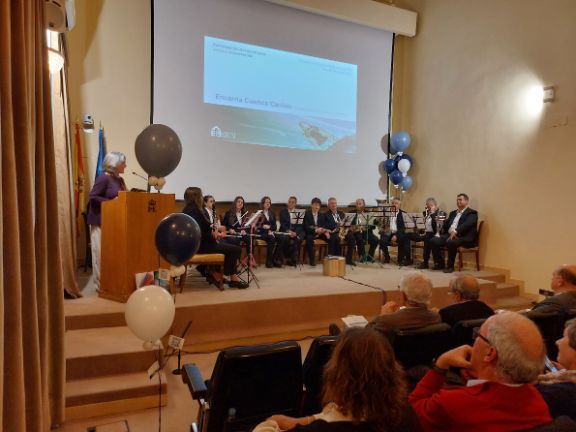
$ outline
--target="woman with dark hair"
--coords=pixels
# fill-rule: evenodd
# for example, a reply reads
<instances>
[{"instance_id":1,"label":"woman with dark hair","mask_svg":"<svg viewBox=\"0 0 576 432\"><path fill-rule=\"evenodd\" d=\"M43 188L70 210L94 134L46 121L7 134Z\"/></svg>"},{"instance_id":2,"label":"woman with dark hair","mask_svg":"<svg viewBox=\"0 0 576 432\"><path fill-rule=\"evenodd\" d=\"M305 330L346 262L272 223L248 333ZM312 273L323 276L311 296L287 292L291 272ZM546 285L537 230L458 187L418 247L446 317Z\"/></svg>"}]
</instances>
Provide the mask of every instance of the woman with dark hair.
<instances>
[{"instance_id":1,"label":"woman with dark hair","mask_svg":"<svg viewBox=\"0 0 576 432\"><path fill-rule=\"evenodd\" d=\"M250 236L243 230L241 228L246 219L245 218L247 213L244 206L245 202L244 198L241 196L236 196L231 207L224 215L222 222L226 229L227 236L222 239L227 243L237 245L244 241L248 255L250 253Z\"/></svg>"},{"instance_id":2,"label":"woman with dark hair","mask_svg":"<svg viewBox=\"0 0 576 432\"><path fill-rule=\"evenodd\" d=\"M101 233L101 204L106 201L111 200L117 197L120 191L127 191L124 179L119 175L123 173L126 167L126 158L124 154L120 152L108 152L103 159L103 172L96 179L89 196L87 215L87 224L90 226L93 281L98 291L100 282L100 255Z\"/></svg>"},{"instance_id":3,"label":"woman with dark hair","mask_svg":"<svg viewBox=\"0 0 576 432\"><path fill-rule=\"evenodd\" d=\"M400 431L420 431L417 418L407 402L407 387L402 368L395 360L393 351L386 337L372 328L352 328L342 334L335 347L330 359L324 369L324 389L323 396L324 408L321 413L312 416L293 418L281 415L275 415L255 428L254 432L294 430L299 431L379 432Z\"/></svg>"},{"instance_id":4,"label":"woman with dark hair","mask_svg":"<svg viewBox=\"0 0 576 432\"><path fill-rule=\"evenodd\" d=\"M201 231L201 242L198 253L219 253L224 254L225 258L224 267L224 274L230 277L229 287L246 288L249 286L240 280L237 274L236 266L241 254L241 249L239 246L217 242L220 233L213 230L209 220L205 216L202 208L203 200L201 188L196 187L188 187L185 192L184 197L186 205L182 212L195 219L199 226ZM212 274L208 276L209 281L215 281L223 275Z\"/></svg>"},{"instance_id":5,"label":"woman with dark hair","mask_svg":"<svg viewBox=\"0 0 576 432\"><path fill-rule=\"evenodd\" d=\"M271 198L265 195L261 200L261 204L262 214L259 222L258 233L261 239L267 243L267 251L266 266L267 268L278 267L282 267L282 250L283 244L279 243L280 238L275 236L274 233L277 229L276 218L274 212L270 209L271 205Z\"/></svg>"}]
</instances>

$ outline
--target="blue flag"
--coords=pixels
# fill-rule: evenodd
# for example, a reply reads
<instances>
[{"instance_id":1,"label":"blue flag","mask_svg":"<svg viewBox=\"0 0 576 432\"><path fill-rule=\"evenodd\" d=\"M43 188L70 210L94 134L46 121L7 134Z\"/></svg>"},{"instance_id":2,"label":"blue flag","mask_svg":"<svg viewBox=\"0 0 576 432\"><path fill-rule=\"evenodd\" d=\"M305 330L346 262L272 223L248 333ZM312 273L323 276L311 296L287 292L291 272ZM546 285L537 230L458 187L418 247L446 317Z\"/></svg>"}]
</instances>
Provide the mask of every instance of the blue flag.
<instances>
[{"instance_id":1,"label":"blue flag","mask_svg":"<svg viewBox=\"0 0 576 432\"><path fill-rule=\"evenodd\" d=\"M102 174L103 170L103 161L105 154L104 132L102 127L100 127L99 132L99 149L96 168L95 180Z\"/></svg>"}]
</instances>

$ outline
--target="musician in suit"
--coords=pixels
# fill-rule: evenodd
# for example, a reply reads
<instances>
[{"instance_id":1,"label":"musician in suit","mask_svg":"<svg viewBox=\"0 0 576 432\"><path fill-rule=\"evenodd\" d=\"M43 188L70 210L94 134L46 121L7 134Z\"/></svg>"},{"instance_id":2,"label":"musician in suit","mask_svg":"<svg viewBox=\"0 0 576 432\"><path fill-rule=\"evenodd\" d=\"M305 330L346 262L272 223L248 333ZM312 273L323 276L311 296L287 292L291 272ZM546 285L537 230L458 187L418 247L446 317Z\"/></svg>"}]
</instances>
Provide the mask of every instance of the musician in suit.
<instances>
[{"instance_id":1,"label":"musician in suit","mask_svg":"<svg viewBox=\"0 0 576 432\"><path fill-rule=\"evenodd\" d=\"M297 199L294 195L288 198L287 208L281 209L279 217L280 221L280 232L288 233L285 237L283 250L285 255L289 257L289 261L290 265L297 266L301 244L305 236L304 230L302 222L299 224L292 224L291 213L295 211L297 203Z\"/></svg>"},{"instance_id":2,"label":"musician in suit","mask_svg":"<svg viewBox=\"0 0 576 432\"><path fill-rule=\"evenodd\" d=\"M390 204L390 209L392 215L385 214L384 216L388 219L389 225L388 229L385 229L380 232L380 248L384 256L382 261L385 263L390 263L390 257L388 247L391 242L396 242L398 246L398 253L397 257L399 265L407 265L411 264L410 253L410 240L406 235L406 228L404 220L405 212L401 208L401 200L398 198L393 198Z\"/></svg>"},{"instance_id":3,"label":"musician in suit","mask_svg":"<svg viewBox=\"0 0 576 432\"><path fill-rule=\"evenodd\" d=\"M224 215L222 222L226 229L227 236L223 238L223 241L231 244L240 245L243 240L248 254L249 255L251 251L251 245L250 236L246 230L241 229L244 222L244 218L247 213L245 210L245 199L241 196L237 196L234 200L233 205Z\"/></svg>"},{"instance_id":4,"label":"musician in suit","mask_svg":"<svg viewBox=\"0 0 576 432\"><path fill-rule=\"evenodd\" d=\"M328 255L336 255L340 256L341 252L339 232L345 219L345 214L342 212L337 210L337 202L336 198L332 197L328 199L328 210L324 215L324 227L330 234L327 240L328 242Z\"/></svg>"},{"instance_id":5,"label":"musician in suit","mask_svg":"<svg viewBox=\"0 0 576 432\"><path fill-rule=\"evenodd\" d=\"M362 197L355 201L356 207L356 213L351 222L350 230L346 236L346 239L348 246L346 258L346 263L354 265L353 258L354 247L356 246L361 261L374 262L374 256L379 240L372 230L376 227L368 221L369 225L366 224L367 220L367 215L365 211L365 201ZM365 246L367 239L369 246L368 256L366 255Z\"/></svg>"},{"instance_id":6,"label":"musician in suit","mask_svg":"<svg viewBox=\"0 0 576 432\"><path fill-rule=\"evenodd\" d=\"M434 269L444 269L445 274L454 272L454 265L458 247L474 247L477 243L477 229L478 215L477 211L468 207L469 197L464 193L457 194L457 209L450 212L448 219L444 223L442 228L443 234L439 237L434 237L430 239L435 264ZM444 245L447 248L448 256L446 267L444 265L444 260L441 253L441 249Z\"/></svg>"},{"instance_id":7,"label":"musician in suit","mask_svg":"<svg viewBox=\"0 0 576 432\"><path fill-rule=\"evenodd\" d=\"M411 241L424 243L423 252L423 262L417 267L420 269L428 269L428 264L431 253L431 245L430 241L435 235L437 227L436 219L438 208L435 198L431 197L426 200L425 207L425 211L423 212L425 229L423 233L414 232L412 233L407 233L406 235Z\"/></svg>"},{"instance_id":8,"label":"musician in suit","mask_svg":"<svg viewBox=\"0 0 576 432\"><path fill-rule=\"evenodd\" d=\"M266 266L267 268L278 267L282 267L282 250L283 244L279 244L279 236L278 238L273 234L277 229L276 218L274 212L270 209L271 205L271 198L265 195L261 200L261 206L262 212L261 217L258 223L258 234L260 235L260 239L267 243L267 249Z\"/></svg>"},{"instance_id":9,"label":"musician in suit","mask_svg":"<svg viewBox=\"0 0 576 432\"><path fill-rule=\"evenodd\" d=\"M449 289L454 300L454 304L445 307L439 310L442 321L453 327L458 322L464 320L487 318L493 315L495 311L483 302L479 300L480 290L478 280L472 276L468 275L460 275L453 278L449 283Z\"/></svg>"},{"instance_id":10,"label":"musician in suit","mask_svg":"<svg viewBox=\"0 0 576 432\"><path fill-rule=\"evenodd\" d=\"M306 238L306 249L310 265L315 267L314 240L316 238L327 241L330 237L330 233L324 226L324 219L325 215L319 212L321 205L321 199L314 197L311 202L310 209L306 211L304 218L303 226Z\"/></svg>"}]
</instances>

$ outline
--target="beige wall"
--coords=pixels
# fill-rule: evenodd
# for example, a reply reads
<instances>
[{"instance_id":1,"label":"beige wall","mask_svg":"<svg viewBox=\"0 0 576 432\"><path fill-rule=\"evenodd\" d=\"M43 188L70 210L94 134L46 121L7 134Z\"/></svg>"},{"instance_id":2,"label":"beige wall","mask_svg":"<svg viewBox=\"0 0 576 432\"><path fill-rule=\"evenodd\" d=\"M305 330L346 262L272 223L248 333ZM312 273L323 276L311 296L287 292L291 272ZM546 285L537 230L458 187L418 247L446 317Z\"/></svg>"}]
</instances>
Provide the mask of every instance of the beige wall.
<instances>
[{"instance_id":1,"label":"beige wall","mask_svg":"<svg viewBox=\"0 0 576 432\"><path fill-rule=\"evenodd\" d=\"M576 215L574 168L576 160L576 49L576 1L570 0L397 0L396 5L419 12L418 35L414 38L397 37L394 129L406 129L413 135L413 146L407 151L416 158L413 170L414 186L405 196L405 208L420 209L426 196L436 195L443 208L453 208L456 194L461 191L468 192L486 225L482 245L485 251L481 261L487 266L510 269L512 278L525 280L531 292L548 285L549 275L556 264L573 261L576 236L572 215ZM139 169L134 154L134 138L149 122L150 40L150 13L148 0L77 0L78 24L70 34L71 113L73 119L87 112L105 126L109 150L121 150L128 156L128 172ZM525 93L532 85L557 85L557 101L544 107L540 115L529 114L524 103ZM93 134L88 141L92 178L97 148L97 135ZM142 181L127 173L126 178L129 187L143 187ZM567 125L548 127L556 123L564 123L567 117Z\"/></svg>"},{"instance_id":2,"label":"beige wall","mask_svg":"<svg viewBox=\"0 0 576 432\"><path fill-rule=\"evenodd\" d=\"M487 223L482 243L485 252L481 262L488 266L511 269L511 277L524 280L529 291L549 286L550 273L557 264L576 261L575 196L576 122L576 3L572 0L433 0L400 0L396 4L419 12L419 28L416 38L398 38L396 70L394 130L405 129L412 134L413 144L409 152L416 160L413 172L414 186L406 195L406 203L409 208L422 207L426 197L432 195L438 198L443 208L455 208L455 194L466 191L471 197L471 204ZM526 106L526 92L534 85L557 85L557 101L544 105L539 113L530 113Z\"/></svg>"},{"instance_id":3,"label":"beige wall","mask_svg":"<svg viewBox=\"0 0 576 432\"><path fill-rule=\"evenodd\" d=\"M75 28L68 34L69 46L69 63L71 120L81 119L86 112L93 116L96 129L93 134L84 134L90 183L93 182L98 149L98 129L100 122L104 128L108 151L120 151L126 154L128 166L124 177L128 187L146 188L146 182L132 175L132 171L143 173L135 159L134 150L134 142L137 135L149 124L150 102L150 0L76 0L77 22Z\"/></svg>"}]
</instances>

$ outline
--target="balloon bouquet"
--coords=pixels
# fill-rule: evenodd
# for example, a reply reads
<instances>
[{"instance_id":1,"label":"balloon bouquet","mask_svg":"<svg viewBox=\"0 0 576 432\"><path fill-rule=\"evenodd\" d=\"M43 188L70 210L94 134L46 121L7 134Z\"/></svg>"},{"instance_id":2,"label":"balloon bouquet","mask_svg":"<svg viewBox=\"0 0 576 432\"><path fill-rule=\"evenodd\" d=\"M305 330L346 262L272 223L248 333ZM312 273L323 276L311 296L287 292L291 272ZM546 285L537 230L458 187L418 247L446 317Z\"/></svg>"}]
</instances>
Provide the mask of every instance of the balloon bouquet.
<instances>
[{"instance_id":1,"label":"balloon bouquet","mask_svg":"<svg viewBox=\"0 0 576 432\"><path fill-rule=\"evenodd\" d=\"M394 157L388 159L383 162L383 167L394 187L404 192L408 190L413 186L413 178L407 174L413 164L413 159L403 152L410 146L411 140L410 136L406 131L401 131L393 134L390 141L390 153L395 155Z\"/></svg>"},{"instance_id":2,"label":"balloon bouquet","mask_svg":"<svg viewBox=\"0 0 576 432\"><path fill-rule=\"evenodd\" d=\"M150 285L139 288L133 292L126 303L125 314L126 323L133 333L144 342L145 349L155 349L161 346L159 339L167 333L171 326L175 315L174 300L169 291L160 286ZM149 176L149 184L160 191L165 183L164 177L172 172L177 166L181 158L182 150L179 138L171 128L160 124L153 124L144 129L136 139L135 149L137 160ZM181 213L173 213L160 220L155 232L155 244L160 255L171 264L170 274L172 278L182 275L186 270L185 264L197 251L200 245L201 233L198 223L191 216Z\"/></svg>"}]
</instances>

